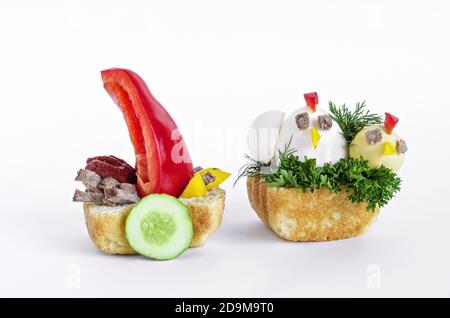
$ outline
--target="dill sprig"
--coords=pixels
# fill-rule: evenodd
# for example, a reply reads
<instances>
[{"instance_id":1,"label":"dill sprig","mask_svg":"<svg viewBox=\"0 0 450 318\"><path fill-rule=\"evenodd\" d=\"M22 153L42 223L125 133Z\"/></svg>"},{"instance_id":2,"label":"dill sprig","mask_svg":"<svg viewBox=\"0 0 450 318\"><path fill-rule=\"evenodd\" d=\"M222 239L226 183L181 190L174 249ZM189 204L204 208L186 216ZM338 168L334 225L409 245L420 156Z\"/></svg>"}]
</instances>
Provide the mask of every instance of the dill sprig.
<instances>
[{"instance_id":1,"label":"dill sprig","mask_svg":"<svg viewBox=\"0 0 450 318\"><path fill-rule=\"evenodd\" d=\"M251 176L256 176L266 174L271 174L276 172L278 168L277 161L276 163L277 158L275 157L270 161L266 163L255 159L251 157L247 154L244 154L244 157L248 162L241 167L238 172L238 176L233 184L234 187L241 178ZM292 135L289 141L285 146L283 150L278 149L277 153L278 155L278 161L280 161L284 158L292 154L296 151L290 147L292 140Z\"/></svg>"},{"instance_id":2,"label":"dill sprig","mask_svg":"<svg viewBox=\"0 0 450 318\"><path fill-rule=\"evenodd\" d=\"M260 161L258 161L252 158L248 155L244 153L244 157L248 162L241 167L238 172L238 176L233 184L233 186L243 177L260 175L264 167L269 167L270 165L270 161L269 163L265 163Z\"/></svg>"},{"instance_id":3,"label":"dill sprig","mask_svg":"<svg viewBox=\"0 0 450 318\"><path fill-rule=\"evenodd\" d=\"M329 110L331 113L330 117L341 127L342 133L348 144L350 144L353 139L358 132L365 127L370 125L382 123L382 118L380 115L372 113L364 108L366 107L365 101L361 103L357 103L354 111L351 111L345 104L341 106L336 106L333 102L329 101Z\"/></svg>"}]
</instances>

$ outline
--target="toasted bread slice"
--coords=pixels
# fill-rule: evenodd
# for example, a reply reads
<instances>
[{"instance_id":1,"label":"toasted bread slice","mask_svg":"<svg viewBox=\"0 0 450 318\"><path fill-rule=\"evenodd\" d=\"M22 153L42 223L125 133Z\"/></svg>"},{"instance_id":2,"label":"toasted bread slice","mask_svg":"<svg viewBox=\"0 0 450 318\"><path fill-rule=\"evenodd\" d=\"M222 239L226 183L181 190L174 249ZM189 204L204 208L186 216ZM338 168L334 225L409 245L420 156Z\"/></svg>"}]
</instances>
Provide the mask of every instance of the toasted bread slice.
<instances>
[{"instance_id":1,"label":"toasted bread slice","mask_svg":"<svg viewBox=\"0 0 450 318\"><path fill-rule=\"evenodd\" d=\"M108 254L136 254L127 241L125 233L125 224L128 214L135 205L133 204L114 207L97 205L92 203L84 203L83 205L86 224L89 235L97 247L104 252ZM215 188L207 192L207 197L184 199L179 199L188 207L194 227L194 236L191 247L198 247L204 245L206 241L217 229L221 223L225 202L225 191L219 188Z\"/></svg>"},{"instance_id":2,"label":"toasted bread slice","mask_svg":"<svg viewBox=\"0 0 450 318\"><path fill-rule=\"evenodd\" d=\"M225 205L225 199L226 195L224 190L217 187L207 192L206 197L196 197L187 199L181 198L179 199L188 207L194 227L194 236L191 247L199 247L205 244L205 243L210 236L216 232L221 223Z\"/></svg>"},{"instance_id":3,"label":"toasted bread slice","mask_svg":"<svg viewBox=\"0 0 450 318\"><path fill-rule=\"evenodd\" d=\"M104 252L108 254L137 254L130 246L126 238L125 231L125 224L128 214L135 205L133 204L114 207L85 202L83 205L86 225L89 235L97 247Z\"/></svg>"},{"instance_id":4,"label":"toasted bread slice","mask_svg":"<svg viewBox=\"0 0 450 318\"><path fill-rule=\"evenodd\" d=\"M312 193L307 190L304 194L301 190L292 188L270 187L259 177L247 177L247 190L250 204L260 218L271 230L284 239L292 241L324 241L344 239L360 235L366 231L379 215L379 209L373 212L367 210L367 203L353 203L347 199L348 193L342 191L335 194L324 188L316 190Z\"/></svg>"}]
</instances>

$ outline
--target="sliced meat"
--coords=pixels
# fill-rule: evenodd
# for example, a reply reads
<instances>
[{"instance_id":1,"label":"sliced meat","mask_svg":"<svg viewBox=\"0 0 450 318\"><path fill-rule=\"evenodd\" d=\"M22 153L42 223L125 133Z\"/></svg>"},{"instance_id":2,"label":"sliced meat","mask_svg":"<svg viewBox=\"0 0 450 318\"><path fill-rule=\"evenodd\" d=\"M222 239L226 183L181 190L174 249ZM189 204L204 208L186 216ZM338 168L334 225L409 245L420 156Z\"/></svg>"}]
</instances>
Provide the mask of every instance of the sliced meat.
<instances>
[{"instance_id":1,"label":"sliced meat","mask_svg":"<svg viewBox=\"0 0 450 318\"><path fill-rule=\"evenodd\" d=\"M397 141L396 148L398 153L401 154L406 153L408 149L406 144L405 140L401 139Z\"/></svg>"},{"instance_id":2,"label":"sliced meat","mask_svg":"<svg viewBox=\"0 0 450 318\"><path fill-rule=\"evenodd\" d=\"M107 177L100 182L99 187L103 190L105 197L106 200L113 197L117 195L117 192L119 188L120 184L117 180L111 177Z\"/></svg>"},{"instance_id":3,"label":"sliced meat","mask_svg":"<svg viewBox=\"0 0 450 318\"><path fill-rule=\"evenodd\" d=\"M124 191L128 192L137 196L138 196L137 189L136 190L136 185L127 183L122 183L121 185L120 183L120 188Z\"/></svg>"},{"instance_id":4,"label":"sliced meat","mask_svg":"<svg viewBox=\"0 0 450 318\"><path fill-rule=\"evenodd\" d=\"M215 181L215 179L214 175L209 172L205 173L202 177L202 178L206 186L207 185Z\"/></svg>"},{"instance_id":5,"label":"sliced meat","mask_svg":"<svg viewBox=\"0 0 450 318\"><path fill-rule=\"evenodd\" d=\"M100 189L115 188L119 186L121 184L117 180L111 177L107 177L103 179L102 180L98 186Z\"/></svg>"},{"instance_id":6,"label":"sliced meat","mask_svg":"<svg viewBox=\"0 0 450 318\"><path fill-rule=\"evenodd\" d=\"M101 204L103 201L105 196L103 192L99 189L95 189L97 190L86 190L85 192L90 195L91 199L92 197L92 202L93 202L97 204Z\"/></svg>"},{"instance_id":7,"label":"sliced meat","mask_svg":"<svg viewBox=\"0 0 450 318\"><path fill-rule=\"evenodd\" d=\"M74 194L73 197L73 201L76 202L90 202L98 204L102 204L104 196L103 193L97 192L93 192L88 190L86 191L82 191L78 189L76 189Z\"/></svg>"},{"instance_id":8,"label":"sliced meat","mask_svg":"<svg viewBox=\"0 0 450 318\"><path fill-rule=\"evenodd\" d=\"M107 155L109 156L99 156L91 157L86 160L86 164L88 164L92 161L97 160L104 161L114 166L119 166L123 164L127 164L125 160L119 158L112 155Z\"/></svg>"},{"instance_id":9,"label":"sliced meat","mask_svg":"<svg viewBox=\"0 0 450 318\"><path fill-rule=\"evenodd\" d=\"M135 203L139 201L139 197L137 197L137 196L127 192L119 190L115 196L108 199L105 201L118 205L122 205Z\"/></svg>"},{"instance_id":10,"label":"sliced meat","mask_svg":"<svg viewBox=\"0 0 450 318\"><path fill-rule=\"evenodd\" d=\"M113 206L134 203L138 202L140 198L137 192L136 185L136 171L122 159L112 156L98 156L87 159L87 164L85 169L80 169L77 174L76 181L80 181L86 186L86 191L76 190L72 199L77 202L90 202L101 205Z\"/></svg>"},{"instance_id":11,"label":"sliced meat","mask_svg":"<svg viewBox=\"0 0 450 318\"><path fill-rule=\"evenodd\" d=\"M309 126L309 114L306 112L298 114L295 117L296 124L299 129L303 130L308 128Z\"/></svg>"},{"instance_id":12,"label":"sliced meat","mask_svg":"<svg viewBox=\"0 0 450 318\"><path fill-rule=\"evenodd\" d=\"M198 166L193 169L193 174L194 174L204 169L200 166Z\"/></svg>"},{"instance_id":13,"label":"sliced meat","mask_svg":"<svg viewBox=\"0 0 450 318\"><path fill-rule=\"evenodd\" d=\"M88 189L93 190L97 189L98 185L102 179L97 173L84 169L80 169L77 173L77 175L74 181L78 181L82 182L84 186Z\"/></svg>"},{"instance_id":14,"label":"sliced meat","mask_svg":"<svg viewBox=\"0 0 450 318\"><path fill-rule=\"evenodd\" d=\"M115 195L106 199L106 201L111 202L111 203L120 205L127 204L135 203L139 201L139 196L137 195L137 191L134 185L130 184L126 184L128 185L122 188L116 188L115 191ZM134 189L132 191L130 186L133 186Z\"/></svg>"},{"instance_id":15,"label":"sliced meat","mask_svg":"<svg viewBox=\"0 0 450 318\"><path fill-rule=\"evenodd\" d=\"M324 115L319 115L318 118L319 127L323 130L327 130L331 129L332 125L332 120L330 116L326 114Z\"/></svg>"},{"instance_id":16,"label":"sliced meat","mask_svg":"<svg viewBox=\"0 0 450 318\"><path fill-rule=\"evenodd\" d=\"M93 199L90 194L85 192L78 189L76 189L72 200L75 202L93 202Z\"/></svg>"},{"instance_id":17,"label":"sliced meat","mask_svg":"<svg viewBox=\"0 0 450 318\"><path fill-rule=\"evenodd\" d=\"M376 129L369 130L365 133L366 135L367 140L369 144L374 144L380 142L382 139L382 134L380 129L376 128Z\"/></svg>"},{"instance_id":18,"label":"sliced meat","mask_svg":"<svg viewBox=\"0 0 450 318\"><path fill-rule=\"evenodd\" d=\"M98 156L90 158L86 161L87 165L86 165L85 169L95 172L103 178L112 177L122 183L137 183L136 170L128 164L123 160L113 156Z\"/></svg>"}]
</instances>

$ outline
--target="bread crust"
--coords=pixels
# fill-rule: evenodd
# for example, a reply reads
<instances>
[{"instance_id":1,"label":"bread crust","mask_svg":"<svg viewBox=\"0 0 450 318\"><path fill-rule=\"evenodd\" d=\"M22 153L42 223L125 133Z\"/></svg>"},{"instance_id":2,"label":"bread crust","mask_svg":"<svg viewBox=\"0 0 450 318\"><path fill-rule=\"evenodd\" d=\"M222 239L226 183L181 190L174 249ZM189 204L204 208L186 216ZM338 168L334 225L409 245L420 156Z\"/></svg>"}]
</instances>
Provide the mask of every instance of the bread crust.
<instances>
[{"instance_id":1,"label":"bread crust","mask_svg":"<svg viewBox=\"0 0 450 318\"><path fill-rule=\"evenodd\" d=\"M317 189L312 194L309 190L304 193L300 190L292 188L270 187L259 177L247 177L247 191L250 204L262 221L277 235L289 241L326 241L343 239L357 236L363 234L376 220L379 214L379 208L372 212L367 210L367 203L353 203L347 199L348 194L343 190L335 194L325 188Z\"/></svg>"},{"instance_id":2,"label":"bread crust","mask_svg":"<svg viewBox=\"0 0 450 318\"><path fill-rule=\"evenodd\" d=\"M135 205L134 204L116 207L99 206L93 203L83 203L83 206L86 226L90 237L96 246L102 251L107 254L120 254L124 255L136 253L130 246L126 238L125 231L125 224L128 214Z\"/></svg>"},{"instance_id":3,"label":"bread crust","mask_svg":"<svg viewBox=\"0 0 450 318\"><path fill-rule=\"evenodd\" d=\"M221 224L222 218L224 211L226 194L224 190L220 188L214 188L208 192L206 198L179 199L188 206L189 212L191 216L194 227L194 236L191 247L199 247L204 245L208 239L214 234Z\"/></svg>"},{"instance_id":4,"label":"bread crust","mask_svg":"<svg viewBox=\"0 0 450 318\"><path fill-rule=\"evenodd\" d=\"M100 206L93 203L83 203L86 226L90 237L96 246L102 251L107 254L117 254L126 255L137 254L131 247L126 239L125 230L125 223L129 213L135 204L116 207ZM180 199L188 208L194 227L194 235L191 247L196 247L203 246L211 235L215 233L221 223L222 217L224 212L225 200L226 195L224 190L219 188L215 188L208 192L206 197L202 198Z\"/></svg>"}]
</instances>

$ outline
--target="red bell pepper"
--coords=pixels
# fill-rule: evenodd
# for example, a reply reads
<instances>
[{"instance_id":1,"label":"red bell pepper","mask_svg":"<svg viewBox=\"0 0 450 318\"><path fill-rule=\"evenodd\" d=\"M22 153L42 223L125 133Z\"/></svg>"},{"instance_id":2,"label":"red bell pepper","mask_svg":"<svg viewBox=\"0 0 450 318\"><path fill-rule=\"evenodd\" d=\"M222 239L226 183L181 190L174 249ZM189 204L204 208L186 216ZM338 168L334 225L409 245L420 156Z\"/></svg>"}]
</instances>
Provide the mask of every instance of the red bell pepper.
<instances>
[{"instance_id":1,"label":"red bell pepper","mask_svg":"<svg viewBox=\"0 0 450 318\"><path fill-rule=\"evenodd\" d=\"M399 118L391 114L386 112L385 115L385 119L384 123L385 131L389 134L391 134L394 128L398 122L399 120Z\"/></svg>"},{"instance_id":2,"label":"red bell pepper","mask_svg":"<svg viewBox=\"0 0 450 318\"><path fill-rule=\"evenodd\" d=\"M134 147L136 162L138 194L142 197L152 193L164 193L178 197L182 192L192 177L193 166L186 146L174 120L159 102L153 96L140 76L129 70L116 68L102 71L101 75L105 89L122 111L127 124L131 141Z\"/></svg>"},{"instance_id":3,"label":"red bell pepper","mask_svg":"<svg viewBox=\"0 0 450 318\"><path fill-rule=\"evenodd\" d=\"M304 98L308 107L310 108L312 112L315 112L316 110L316 106L318 103L318 96L317 92L312 92L310 93L306 93L304 94Z\"/></svg>"}]
</instances>

